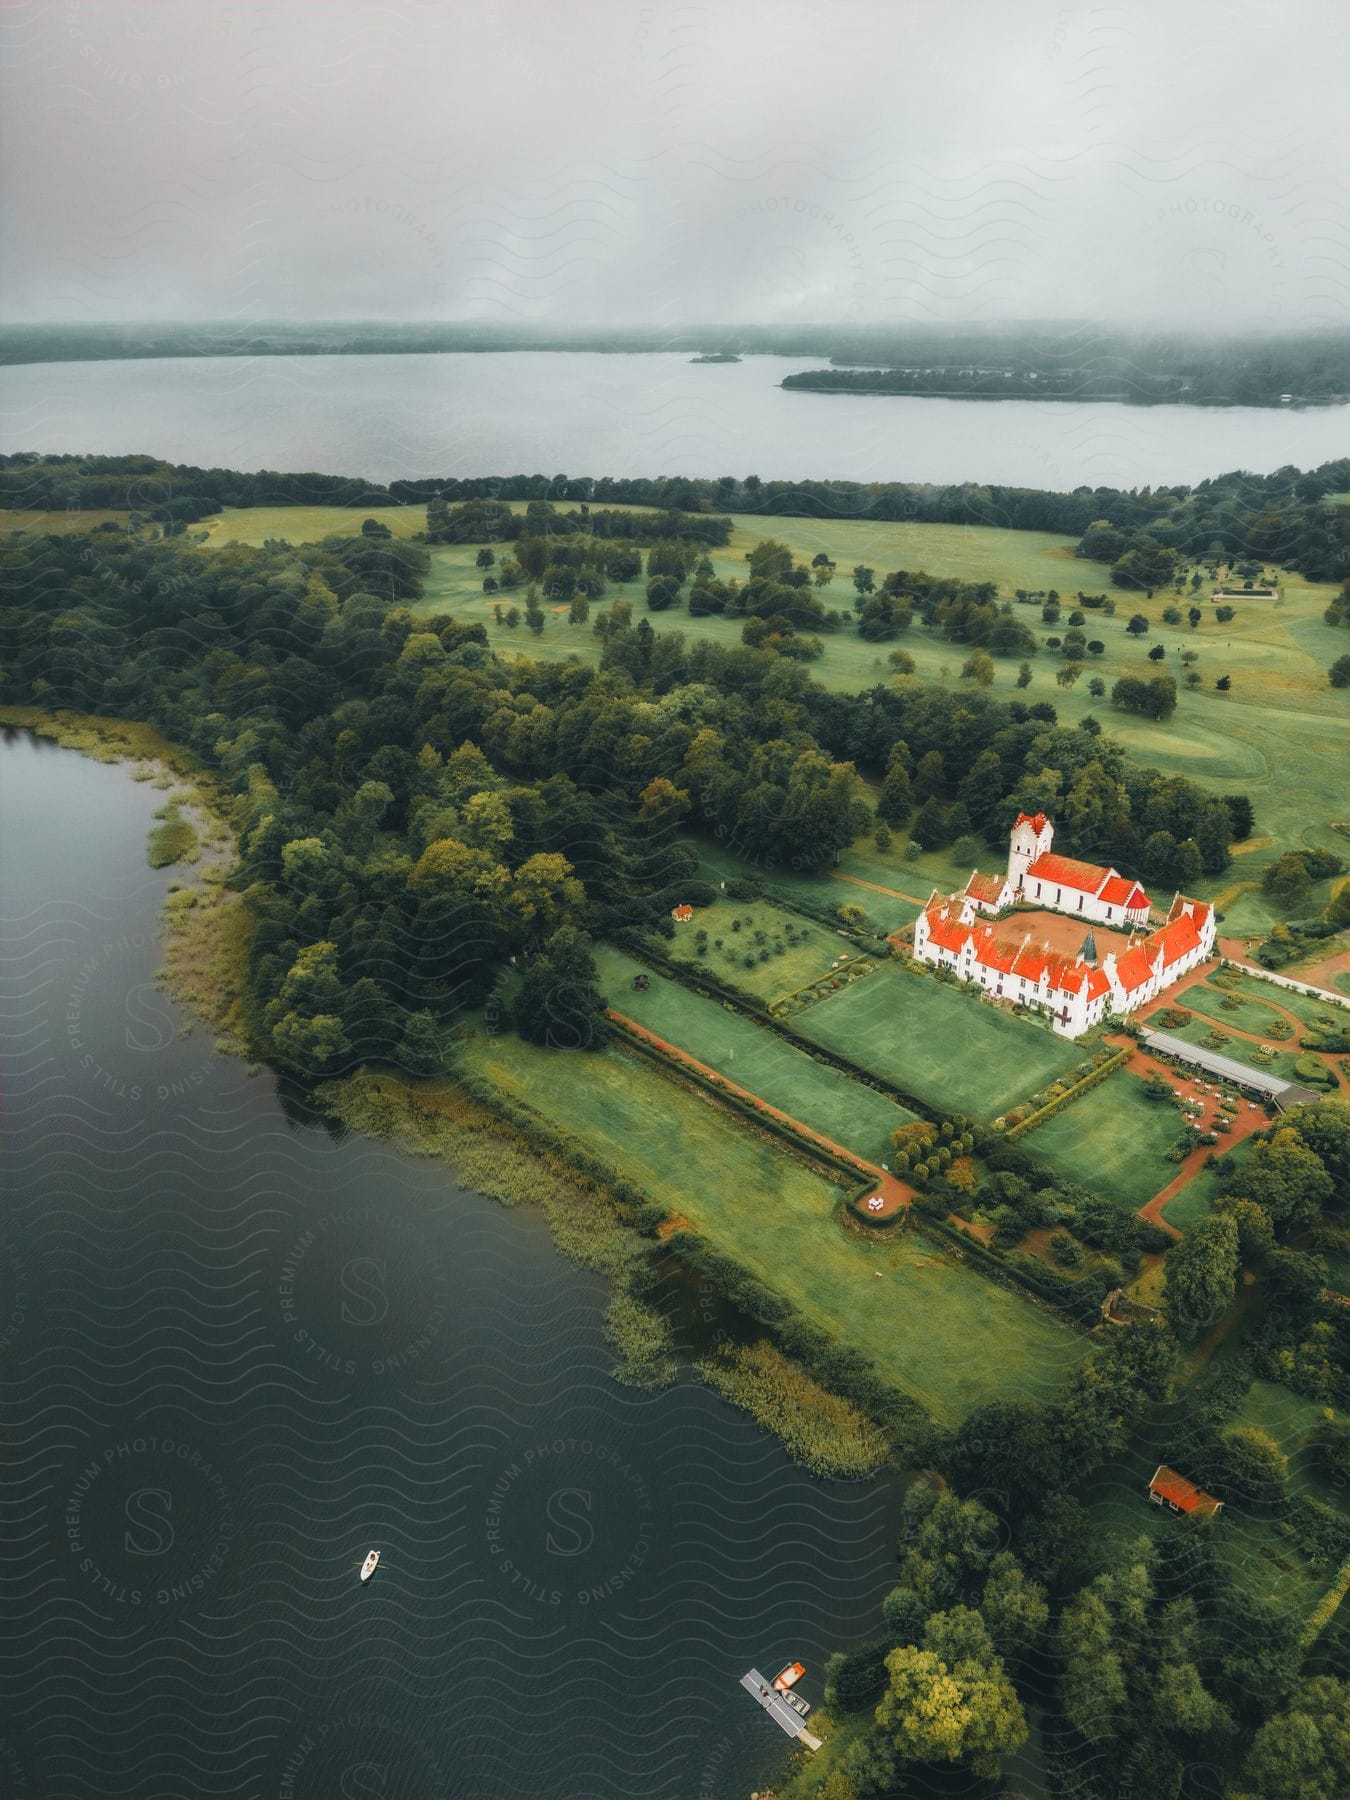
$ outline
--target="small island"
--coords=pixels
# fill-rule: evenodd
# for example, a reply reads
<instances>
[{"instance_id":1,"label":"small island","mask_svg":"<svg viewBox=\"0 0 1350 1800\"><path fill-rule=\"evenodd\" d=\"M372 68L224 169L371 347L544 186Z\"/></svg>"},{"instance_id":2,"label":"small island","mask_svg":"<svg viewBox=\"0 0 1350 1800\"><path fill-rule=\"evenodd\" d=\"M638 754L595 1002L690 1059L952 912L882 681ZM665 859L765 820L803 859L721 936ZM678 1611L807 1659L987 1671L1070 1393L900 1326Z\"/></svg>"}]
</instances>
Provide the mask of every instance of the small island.
<instances>
[{"instance_id":1,"label":"small island","mask_svg":"<svg viewBox=\"0 0 1350 1800\"><path fill-rule=\"evenodd\" d=\"M726 351L713 353L704 353L690 359L692 364L733 364L740 363L742 359L738 354Z\"/></svg>"}]
</instances>

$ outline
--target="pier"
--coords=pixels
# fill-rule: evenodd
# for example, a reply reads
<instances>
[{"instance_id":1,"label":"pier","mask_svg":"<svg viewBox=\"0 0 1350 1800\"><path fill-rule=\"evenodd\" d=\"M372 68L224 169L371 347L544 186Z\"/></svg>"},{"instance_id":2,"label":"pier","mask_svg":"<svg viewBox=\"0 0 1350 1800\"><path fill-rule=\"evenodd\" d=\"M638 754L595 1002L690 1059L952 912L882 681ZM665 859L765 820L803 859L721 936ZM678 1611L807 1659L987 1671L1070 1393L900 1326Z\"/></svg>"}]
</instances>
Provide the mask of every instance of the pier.
<instances>
[{"instance_id":1,"label":"pier","mask_svg":"<svg viewBox=\"0 0 1350 1800\"><path fill-rule=\"evenodd\" d=\"M774 1690L771 1682L755 1668L742 1676L740 1684L761 1706L788 1735L800 1741L810 1750L820 1749L821 1741L810 1732L801 1716L787 1704L782 1695Z\"/></svg>"}]
</instances>

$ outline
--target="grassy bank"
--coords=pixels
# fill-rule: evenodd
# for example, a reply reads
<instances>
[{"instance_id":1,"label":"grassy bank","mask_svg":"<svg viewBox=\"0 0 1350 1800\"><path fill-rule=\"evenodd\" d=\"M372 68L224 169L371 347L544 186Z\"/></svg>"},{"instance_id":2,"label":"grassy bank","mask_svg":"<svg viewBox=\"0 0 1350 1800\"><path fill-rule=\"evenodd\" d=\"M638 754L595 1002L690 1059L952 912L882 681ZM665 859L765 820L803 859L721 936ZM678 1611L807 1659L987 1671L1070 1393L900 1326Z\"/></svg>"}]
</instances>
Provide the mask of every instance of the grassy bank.
<instances>
[{"instance_id":1,"label":"grassy bank","mask_svg":"<svg viewBox=\"0 0 1350 1800\"><path fill-rule=\"evenodd\" d=\"M161 917L166 957L156 977L160 985L193 1016L211 1025L217 1033L216 1048L225 1053L246 1055L247 1047L239 1009L249 949L246 917L240 896L225 886L235 861L231 800L225 789L184 750L147 725L97 715L46 712L37 707L0 707L0 727L25 729L102 762L131 764L132 779L175 790L173 798L158 810L146 849L151 868L191 864L170 888Z\"/></svg>"}]
</instances>

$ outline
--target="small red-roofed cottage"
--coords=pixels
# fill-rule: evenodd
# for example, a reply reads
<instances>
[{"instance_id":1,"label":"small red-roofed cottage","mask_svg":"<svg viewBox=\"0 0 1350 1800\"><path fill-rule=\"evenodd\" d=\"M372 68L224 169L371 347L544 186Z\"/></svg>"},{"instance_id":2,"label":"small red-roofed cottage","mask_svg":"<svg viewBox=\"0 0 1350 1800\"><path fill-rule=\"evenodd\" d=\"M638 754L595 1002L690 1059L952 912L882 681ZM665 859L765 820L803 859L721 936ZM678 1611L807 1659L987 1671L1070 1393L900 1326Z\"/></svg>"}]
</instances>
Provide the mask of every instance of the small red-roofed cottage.
<instances>
[{"instance_id":1,"label":"small red-roofed cottage","mask_svg":"<svg viewBox=\"0 0 1350 1800\"><path fill-rule=\"evenodd\" d=\"M677 905L671 909L671 916L678 923L687 922L693 918L694 910L691 905L682 903Z\"/></svg>"},{"instance_id":2,"label":"small red-roofed cottage","mask_svg":"<svg viewBox=\"0 0 1350 1800\"><path fill-rule=\"evenodd\" d=\"M1222 1510L1223 1502L1204 1491L1167 1465L1158 1465L1149 1484L1149 1497L1152 1502L1180 1514L1211 1517Z\"/></svg>"}]
</instances>

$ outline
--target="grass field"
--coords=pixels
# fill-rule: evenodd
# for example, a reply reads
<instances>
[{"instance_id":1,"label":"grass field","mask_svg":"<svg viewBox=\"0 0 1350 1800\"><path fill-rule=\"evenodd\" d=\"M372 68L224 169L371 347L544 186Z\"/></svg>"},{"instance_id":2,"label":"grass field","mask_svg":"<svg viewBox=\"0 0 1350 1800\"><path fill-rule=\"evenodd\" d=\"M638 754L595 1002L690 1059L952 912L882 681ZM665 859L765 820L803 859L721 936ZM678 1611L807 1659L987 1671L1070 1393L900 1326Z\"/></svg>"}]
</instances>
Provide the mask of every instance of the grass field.
<instances>
[{"instance_id":1,"label":"grass field","mask_svg":"<svg viewBox=\"0 0 1350 1800\"><path fill-rule=\"evenodd\" d=\"M837 957L856 954L857 945L835 934L829 927L764 901L746 902L723 899L710 907L697 909L693 920L679 927L667 949L671 958L741 988L767 1003L827 973ZM694 936L700 929L709 933L706 955L698 956ZM847 889L832 883L831 891L847 899ZM770 951L767 960L760 960L764 950Z\"/></svg>"},{"instance_id":2,"label":"grass field","mask_svg":"<svg viewBox=\"0 0 1350 1800\"><path fill-rule=\"evenodd\" d=\"M1165 1220L1184 1232L1211 1213L1220 1191L1218 1171L1201 1168L1186 1185L1163 1209ZM1245 1139L1230 1152L1226 1147L1226 1141L1221 1137L1214 1154L1225 1159L1231 1155L1235 1162L1240 1161L1250 1154L1250 1143Z\"/></svg>"},{"instance_id":3,"label":"grass field","mask_svg":"<svg viewBox=\"0 0 1350 1800\"><path fill-rule=\"evenodd\" d=\"M983 1119L994 1118L1085 1057L1084 1050L1046 1029L981 1002L974 993L892 965L882 965L875 974L802 1012L793 1023L805 1034L934 1106Z\"/></svg>"},{"instance_id":4,"label":"grass field","mask_svg":"<svg viewBox=\"0 0 1350 1800\"><path fill-rule=\"evenodd\" d=\"M931 883L920 891L911 872L899 859L875 851L869 840L863 840L841 854L837 871L896 891L889 893L876 892L836 878L829 870L811 871L747 861L730 848L708 837L693 839L700 857L699 877L713 883L734 877L755 878L802 904L832 911L845 904L861 906L872 928L881 936L898 930L914 920L931 890Z\"/></svg>"},{"instance_id":5,"label":"grass field","mask_svg":"<svg viewBox=\"0 0 1350 1800\"><path fill-rule=\"evenodd\" d=\"M617 950L603 949L596 953L601 986L613 1007L809 1127L873 1161L888 1160L890 1134L918 1116L889 1099L838 1072L719 1003L696 994L642 966ZM649 973L650 985L645 991L633 991L631 978L639 972Z\"/></svg>"},{"instance_id":6,"label":"grass field","mask_svg":"<svg viewBox=\"0 0 1350 1800\"><path fill-rule=\"evenodd\" d=\"M426 518L424 506L353 508L317 505L237 508L228 508L189 527L190 532L209 548L237 542L260 547L268 539L283 539L292 544L312 543L328 536L359 536L363 519L372 517L387 525L394 536L405 539L425 530Z\"/></svg>"},{"instance_id":7,"label":"grass field","mask_svg":"<svg viewBox=\"0 0 1350 1800\"><path fill-rule=\"evenodd\" d=\"M126 523L128 512L102 509L45 511L44 510L0 510L0 534L11 531L29 531L47 535L72 535L87 532L106 522Z\"/></svg>"},{"instance_id":8,"label":"grass field","mask_svg":"<svg viewBox=\"0 0 1350 1800\"><path fill-rule=\"evenodd\" d=\"M1314 997L1283 988L1237 971L1228 971L1237 977L1233 990L1240 998L1255 1002L1272 1004L1284 1009L1308 1027L1320 1020L1332 1019L1343 1025L1350 1025L1350 1011ZM1188 995L1183 997L1183 1004L1190 1003Z\"/></svg>"},{"instance_id":9,"label":"grass field","mask_svg":"<svg viewBox=\"0 0 1350 1800\"><path fill-rule=\"evenodd\" d=\"M1282 1013L1277 1010L1277 996L1283 992L1272 985L1267 989L1270 999L1258 998L1247 983L1234 994L1199 982L1186 990L1177 1003L1224 1028L1230 1028L1264 1037L1272 1024L1285 1023ZM1230 1005L1233 999L1240 1001L1237 1007Z\"/></svg>"},{"instance_id":10,"label":"grass field","mask_svg":"<svg viewBox=\"0 0 1350 1800\"><path fill-rule=\"evenodd\" d=\"M1049 699L1067 725L1093 713L1141 761L1223 790L1249 793L1257 812L1257 834L1228 874L1199 885L1205 897L1220 898L1229 933L1264 933L1280 914L1259 891L1261 869L1284 849L1317 844L1333 849L1343 842L1330 827L1345 809L1325 771L1343 763L1350 741L1344 696L1329 688L1325 671L1345 649L1345 635L1321 618L1334 589L1283 572L1278 602L1237 602L1235 619L1220 625L1206 600L1198 630L1161 623L1164 605L1188 606L1188 598L1158 591L1152 600L1117 592L1114 617L1088 613L1092 631L1107 646L1075 687L1055 686L1056 655L1043 648L1033 662L1033 684L1021 694L1014 686L1019 658L997 660L992 694L1002 698ZM1106 567L1074 558L1071 543L1053 535L996 528L852 521L764 520L738 514L730 545L711 554L719 576L745 578L745 551L772 534L807 561L822 549L840 570L821 598L827 608L846 609L856 599L849 572L861 563L883 574L900 566L997 584L1002 595L1055 587L1069 604L1077 591L1112 592ZM503 652L557 660L573 654L595 667L602 649L590 626L567 625L564 609L552 610L540 639L496 625L471 546L436 546L420 612L448 611L487 622L492 645ZM1197 650L1201 688L1183 692L1177 714L1162 723L1113 712L1107 699L1092 699L1087 679L1098 674L1109 688L1122 674L1150 673L1146 652L1152 642L1163 642L1168 655L1161 666L1182 684L1181 650ZM285 536L294 542L360 527L360 508L233 509L202 524L207 544ZM829 636L812 676L834 690L856 691L888 678L887 645L868 644L847 629ZM903 641L922 679L957 685L965 650L915 627ZM657 628L726 643L739 642L741 621L722 618L690 619L682 602L656 618ZM422 510L411 507L383 509L381 515L400 536L422 529ZM1153 627L1140 641L1127 636L1124 625L1137 606ZM1017 609L1040 639L1065 628L1043 626L1036 606ZM644 584L611 587L645 613ZM1216 693L1213 682L1223 673L1233 679L1230 693ZM1319 904L1331 894L1327 882L1314 895Z\"/></svg>"},{"instance_id":11,"label":"grass field","mask_svg":"<svg viewBox=\"0 0 1350 1800\"><path fill-rule=\"evenodd\" d=\"M464 1062L518 1101L544 1113L776 1291L837 1340L855 1348L947 1422L958 1420L980 1403L1005 1398L1047 1399L1090 1348L1088 1341L1011 1290L989 1283L909 1230L878 1237L845 1232L831 1217L839 1192L792 1157L657 1070L616 1048L591 1057L554 1052L527 1045L512 1035L478 1033L460 1046Z\"/></svg>"},{"instance_id":12,"label":"grass field","mask_svg":"<svg viewBox=\"0 0 1350 1800\"><path fill-rule=\"evenodd\" d=\"M1182 1116L1172 1104L1146 1099L1141 1080L1121 1069L1020 1140L1022 1146L1069 1179L1131 1211L1142 1206L1179 1174L1177 1166L1165 1160L1163 1154L1182 1130Z\"/></svg>"},{"instance_id":13,"label":"grass field","mask_svg":"<svg viewBox=\"0 0 1350 1800\"><path fill-rule=\"evenodd\" d=\"M1294 1068L1297 1052L1275 1047L1276 1053L1268 1059L1257 1057L1254 1053L1262 1047L1249 1040L1224 1031L1223 1026L1207 1017L1193 1015L1185 1026L1172 1030L1172 1034L1188 1042L1226 1056L1255 1070L1282 1080L1293 1081L1297 1079ZM1221 1046L1210 1045L1206 1040L1217 1031L1225 1039ZM1187 1003L1192 996L1190 991L1182 998Z\"/></svg>"}]
</instances>

